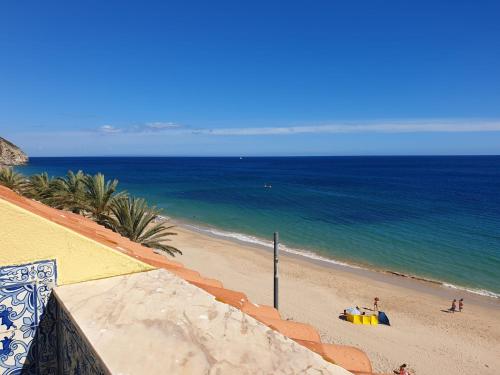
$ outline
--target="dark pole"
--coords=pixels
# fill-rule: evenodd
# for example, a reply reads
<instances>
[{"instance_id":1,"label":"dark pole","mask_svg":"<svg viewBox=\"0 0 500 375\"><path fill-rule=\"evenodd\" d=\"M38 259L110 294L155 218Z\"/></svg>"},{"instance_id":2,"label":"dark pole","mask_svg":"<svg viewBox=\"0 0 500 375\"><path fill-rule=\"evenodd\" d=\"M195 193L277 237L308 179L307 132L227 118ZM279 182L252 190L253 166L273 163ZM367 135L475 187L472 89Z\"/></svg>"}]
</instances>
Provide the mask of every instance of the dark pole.
<instances>
[{"instance_id":1,"label":"dark pole","mask_svg":"<svg viewBox=\"0 0 500 375\"><path fill-rule=\"evenodd\" d=\"M274 232L274 308L278 309L279 307L278 299L279 295L279 280L278 271L279 249L279 236L278 232Z\"/></svg>"}]
</instances>

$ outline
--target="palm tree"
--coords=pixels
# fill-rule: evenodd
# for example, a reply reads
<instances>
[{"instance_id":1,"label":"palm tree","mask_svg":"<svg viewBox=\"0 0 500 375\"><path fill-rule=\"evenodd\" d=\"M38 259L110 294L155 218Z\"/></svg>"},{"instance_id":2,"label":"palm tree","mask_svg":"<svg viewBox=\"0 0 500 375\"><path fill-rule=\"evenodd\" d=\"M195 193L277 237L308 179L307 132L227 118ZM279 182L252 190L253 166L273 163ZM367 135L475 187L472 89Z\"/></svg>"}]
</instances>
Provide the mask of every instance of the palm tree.
<instances>
[{"instance_id":1,"label":"palm tree","mask_svg":"<svg viewBox=\"0 0 500 375\"><path fill-rule=\"evenodd\" d=\"M54 182L54 187L50 199L48 199L48 203L52 206L61 209L69 210L75 213L79 214L86 208L86 186L84 182L85 178L85 175L80 169L76 174L70 170L65 177L59 177Z\"/></svg>"},{"instance_id":2,"label":"palm tree","mask_svg":"<svg viewBox=\"0 0 500 375\"><path fill-rule=\"evenodd\" d=\"M27 180L23 175L19 173L14 171L11 167L0 167L0 184L20 194L23 192L27 184Z\"/></svg>"},{"instance_id":3,"label":"palm tree","mask_svg":"<svg viewBox=\"0 0 500 375\"><path fill-rule=\"evenodd\" d=\"M118 180L114 179L113 181L110 180L106 181L104 175L100 173L93 176L89 175L85 176L83 182L86 188L85 199L85 211L89 212L92 218L98 223L102 225L109 226L109 215L112 206L115 201L126 196L126 192L116 193L116 188L118 184Z\"/></svg>"},{"instance_id":4,"label":"palm tree","mask_svg":"<svg viewBox=\"0 0 500 375\"><path fill-rule=\"evenodd\" d=\"M183 254L180 250L172 246L163 243L168 240L166 236L177 235L169 230L174 226L165 226L166 221L154 222L160 212L154 207L149 207L144 199L131 197L123 197L116 200L111 207L113 215L110 222L112 229L124 236L147 247L164 251L173 257L177 254Z\"/></svg>"},{"instance_id":5,"label":"palm tree","mask_svg":"<svg viewBox=\"0 0 500 375\"><path fill-rule=\"evenodd\" d=\"M51 194L54 187L54 179L48 176L47 172L43 172L43 173L30 176L26 184L24 191L24 195L30 198L38 200L44 202L49 199Z\"/></svg>"}]
</instances>

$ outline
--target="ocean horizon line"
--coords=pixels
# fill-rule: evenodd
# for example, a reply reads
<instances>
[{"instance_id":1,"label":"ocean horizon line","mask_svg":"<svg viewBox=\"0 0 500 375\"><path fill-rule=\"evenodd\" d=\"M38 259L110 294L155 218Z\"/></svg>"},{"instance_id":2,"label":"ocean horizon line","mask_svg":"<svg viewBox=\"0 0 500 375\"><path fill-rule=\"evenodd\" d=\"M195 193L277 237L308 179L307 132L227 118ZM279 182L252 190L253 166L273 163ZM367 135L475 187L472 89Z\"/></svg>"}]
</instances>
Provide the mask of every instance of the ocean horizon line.
<instances>
[{"instance_id":1,"label":"ocean horizon line","mask_svg":"<svg viewBox=\"0 0 500 375\"><path fill-rule=\"evenodd\" d=\"M405 157L409 158L414 157L433 157L438 158L443 157L500 157L500 154L377 154L355 155L144 155L122 154L117 154L115 155L38 155L30 156L30 158L121 158L125 157L136 158L366 158L378 158Z\"/></svg>"}]
</instances>

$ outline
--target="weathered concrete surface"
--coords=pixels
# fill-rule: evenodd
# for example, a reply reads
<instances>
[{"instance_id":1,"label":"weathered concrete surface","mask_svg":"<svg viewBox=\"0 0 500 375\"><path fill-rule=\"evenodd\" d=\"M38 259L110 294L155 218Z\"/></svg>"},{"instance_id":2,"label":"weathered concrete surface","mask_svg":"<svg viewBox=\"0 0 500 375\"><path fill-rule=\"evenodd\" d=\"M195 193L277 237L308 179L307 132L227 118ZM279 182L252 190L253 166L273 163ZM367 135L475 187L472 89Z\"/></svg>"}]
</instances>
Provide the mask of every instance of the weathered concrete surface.
<instances>
[{"instance_id":1,"label":"weathered concrete surface","mask_svg":"<svg viewBox=\"0 0 500 375\"><path fill-rule=\"evenodd\" d=\"M211 295L164 270L156 270L138 273L59 287L54 292L57 298L73 319L112 374L316 374L351 374L344 369L325 361L318 355L255 320L237 309L219 302Z\"/></svg>"}]
</instances>

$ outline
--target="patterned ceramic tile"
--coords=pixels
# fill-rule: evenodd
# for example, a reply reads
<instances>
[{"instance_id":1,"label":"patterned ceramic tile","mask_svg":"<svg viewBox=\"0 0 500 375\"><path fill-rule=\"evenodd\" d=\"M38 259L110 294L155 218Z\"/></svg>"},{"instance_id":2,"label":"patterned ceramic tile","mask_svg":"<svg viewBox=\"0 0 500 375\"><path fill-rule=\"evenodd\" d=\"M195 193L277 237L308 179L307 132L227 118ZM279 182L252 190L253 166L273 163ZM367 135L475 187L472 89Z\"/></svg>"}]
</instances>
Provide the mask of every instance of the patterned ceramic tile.
<instances>
[{"instance_id":1,"label":"patterned ceramic tile","mask_svg":"<svg viewBox=\"0 0 500 375\"><path fill-rule=\"evenodd\" d=\"M39 368L39 375L56 375L58 367L57 357L58 347L57 327L58 311L57 302L53 296L49 298L49 299L44 312L39 323L36 337L37 345L37 356Z\"/></svg>"},{"instance_id":2,"label":"patterned ceramic tile","mask_svg":"<svg viewBox=\"0 0 500 375\"><path fill-rule=\"evenodd\" d=\"M45 313L45 307L50 297L52 288L56 285L57 275L56 264L54 260L47 260L21 265L0 267L0 371L1 375L26 374L38 374L39 354L39 341L48 342L56 340L45 336L51 334L55 336L50 330L40 330L39 326ZM49 358L45 354L44 359ZM53 353L57 352L52 348ZM49 346L47 350L52 350Z\"/></svg>"},{"instance_id":3,"label":"patterned ceramic tile","mask_svg":"<svg viewBox=\"0 0 500 375\"><path fill-rule=\"evenodd\" d=\"M76 328L72 320L62 307L59 306L58 313L58 323L59 327L58 332L59 358L59 369L64 374L93 375L105 375L109 374L94 351L89 346L86 340L80 334Z\"/></svg>"},{"instance_id":4,"label":"patterned ceramic tile","mask_svg":"<svg viewBox=\"0 0 500 375\"><path fill-rule=\"evenodd\" d=\"M24 333L20 330L16 329L11 331L0 334L0 372L2 375L21 374L21 368L22 370L22 374L37 374L36 369L37 355L33 337L25 337Z\"/></svg>"},{"instance_id":5,"label":"patterned ceramic tile","mask_svg":"<svg viewBox=\"0 0 500 375\"><path fill-rule=\"evenodd\" d=\"M54 260L47 260L23 265L0 267L0 375L55 375L60 374L93 375L108 374L98 357L77 330L72 320L57 303L55 298L51 295L52 289L56 286L57 276L56 264Z\"/></svg>"},{"instance_id":6,"label":"patterned ceramic tile","mask_svg":"<svg viewBox=\"0 0 500 375\"><path fill-rule=\"evenodd\" d=\"M0 332L4 332L19 329L27 330L31 325L36 325L37 321L36 294L36 282L24 284L14 284L6 286L0 286Z\"/></svg>"},{"instance_id":7,"label":"patterned ceramic tile","mask_svg":"<svg viewBox=\"0 0 500 375\"><path fill-rule=\"evenodd\" d=\"M3 286L16 284L34 282L41 282L45 283L50 282L55 282L57 278L57 270L55 260L45 260L43 261L39 261L27 264L0 267L0 286Z\"/></svg>"}]
</instances>

